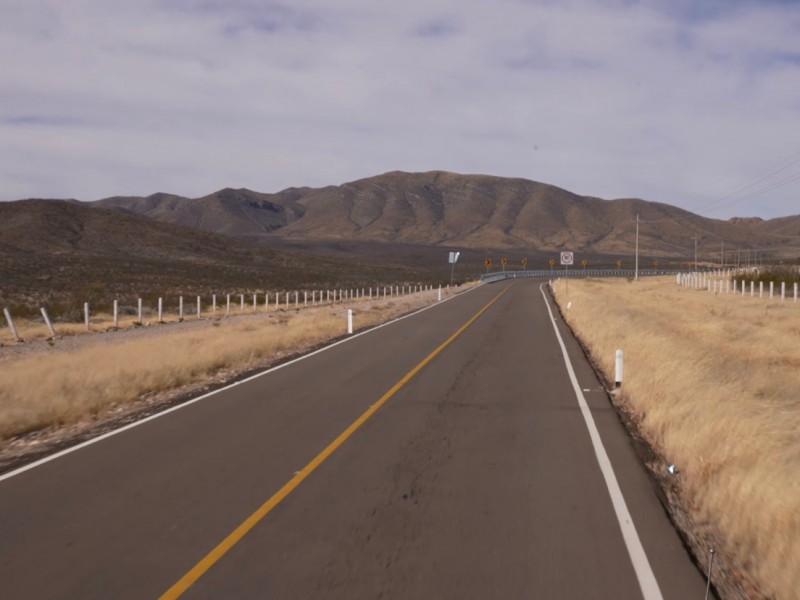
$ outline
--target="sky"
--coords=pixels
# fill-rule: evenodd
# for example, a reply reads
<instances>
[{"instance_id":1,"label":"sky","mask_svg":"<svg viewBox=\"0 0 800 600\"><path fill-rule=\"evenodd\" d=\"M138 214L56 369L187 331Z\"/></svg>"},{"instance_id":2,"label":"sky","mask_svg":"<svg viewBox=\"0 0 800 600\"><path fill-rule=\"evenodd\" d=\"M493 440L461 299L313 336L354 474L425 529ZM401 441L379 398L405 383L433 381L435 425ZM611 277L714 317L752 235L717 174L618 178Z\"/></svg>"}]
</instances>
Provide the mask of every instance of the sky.
<instances>
[{"instance_id":1,"label":"sky","mask_svg":"<svg viewBox=\"0 0 800 600\"><path fill-rule=\"evenodd\" d=\"M758 216L765 218L800 214L800 0L403 0L296 0L284 2L245 0L0 0L0 200L40 197L92 200L115 195L147 195L161 191L196 198L228 186L273 193L289 187L334 185L395 170L414 172L437 170L524 178L556 185L578 194L608 198L635 197L672 204L709 217Z\"/></svg>"}]
</instances>

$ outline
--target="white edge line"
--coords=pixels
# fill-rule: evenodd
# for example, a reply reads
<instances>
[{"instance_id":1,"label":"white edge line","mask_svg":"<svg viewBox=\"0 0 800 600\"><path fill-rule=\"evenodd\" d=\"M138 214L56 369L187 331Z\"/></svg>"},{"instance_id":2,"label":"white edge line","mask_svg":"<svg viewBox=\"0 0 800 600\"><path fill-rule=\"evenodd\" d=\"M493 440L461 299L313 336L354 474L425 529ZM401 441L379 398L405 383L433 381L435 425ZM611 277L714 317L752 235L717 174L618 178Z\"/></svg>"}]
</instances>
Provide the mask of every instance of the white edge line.
<instances>
[{"instance_id":1,"label":"white edge line","mask_svg":"<svg viewBox=\"0 0 800 600\"><path fill-rule=\"evenodd\" d=\"M575 393L591 439L595 454L604 478L629 555L645 600L662 600L662 594L645 552L620 488L611 463L590 410L581 390L566 348L556 323L551 307L544 290L545 284L541 284L540 289L553 325Z\"/></svg>"},{"instance_id":2,"label":"white edge line","mask_svg":"<svg viewBox=\"0 0 800 600\"><path fill-rule=\"evenodd\" d=\"M474 290L486 284L480 283L467 290L453 295L440 301L435 301L429 305L397 318L352 335L311 352L253 375L156 413L147 417L65 449L4 474L0 475L1 482L84 448L168 414L181 409L242 384L271 373L316 355L352 340L421 313Z\"/></svg>"}]
</instances>

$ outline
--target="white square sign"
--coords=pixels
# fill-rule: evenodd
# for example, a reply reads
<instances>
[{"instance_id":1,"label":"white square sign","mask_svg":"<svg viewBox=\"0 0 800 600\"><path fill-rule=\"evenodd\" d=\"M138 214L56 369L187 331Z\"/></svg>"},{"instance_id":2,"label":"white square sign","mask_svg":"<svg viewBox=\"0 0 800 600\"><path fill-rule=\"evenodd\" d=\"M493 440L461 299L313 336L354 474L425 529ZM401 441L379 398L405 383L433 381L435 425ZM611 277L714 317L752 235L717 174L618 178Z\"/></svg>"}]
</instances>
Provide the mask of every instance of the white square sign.
<instances>
[{"instance_id":1,"label":"white square sign","mask_svg":"<svg viewBox=\"0 0 800 600\"><path fill-rule=\"evenodd\" d=\"M560 252L560 265L573 265L574 261L574 256L573 252Z\"/></svg>"}]
</instances>

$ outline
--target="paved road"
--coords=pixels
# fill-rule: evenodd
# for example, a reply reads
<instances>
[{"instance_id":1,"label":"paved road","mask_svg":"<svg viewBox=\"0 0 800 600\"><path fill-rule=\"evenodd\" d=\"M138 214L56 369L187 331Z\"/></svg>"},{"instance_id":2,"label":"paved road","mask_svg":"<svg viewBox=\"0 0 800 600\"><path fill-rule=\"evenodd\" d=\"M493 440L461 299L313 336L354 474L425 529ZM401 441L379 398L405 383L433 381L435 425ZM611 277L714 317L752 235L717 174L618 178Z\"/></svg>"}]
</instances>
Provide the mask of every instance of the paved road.
<instances>
[{"instance_id":1,"label":"paved road","mask_svg":"<svg viewBox=\"0 0 800 600\"><path fill-rule=\"evenodd\" d=\"M670 598L703 598L705 586L664 514L601 387L567 332L561 331L583 394L622 493L615 506L537 281L486 285L428 310L246 382L0 482L0 595L4 598L175 598L185 589L184 598Z\"/></svg>"}]
</instances>

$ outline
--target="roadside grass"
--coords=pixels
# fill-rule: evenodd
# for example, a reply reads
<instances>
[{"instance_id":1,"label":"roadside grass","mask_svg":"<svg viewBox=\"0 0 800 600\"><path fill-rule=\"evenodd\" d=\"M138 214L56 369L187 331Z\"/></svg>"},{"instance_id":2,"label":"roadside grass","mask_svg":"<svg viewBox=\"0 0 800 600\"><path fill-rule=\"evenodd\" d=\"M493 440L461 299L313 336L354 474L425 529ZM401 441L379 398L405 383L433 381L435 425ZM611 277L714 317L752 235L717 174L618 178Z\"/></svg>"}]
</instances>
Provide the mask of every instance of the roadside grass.
<instances>
[{"instance_id":1,"label":"roadside grass","mask_svg":"<svg viewBox=\"0 0 800 600\"><path fill-rule=\"evenodd\" d=\"M359 329L381 323L436 301L436 290L401 297L299 309L283 309L240 317L210 319L189 330L174 330L167 326L153 329L153 335L126 340L114 333L87 337L85 346L73 350L32 354L4 360L0 376L0 450L4 440L41 429L68 425L99 417L116 408L130 406L145 396L208 380L221 373L247 370L265 365L281 357L299 352L346 333L346 310L353 307L355 327Z\"/></svg>"},{"instance_id":2,"label":"roadside grass","mask_svg":"<svg viewBox=\"0 0 800 600\"><path fill-rule=\"evenodd\" d=\"M624 350L624 381L616 399L638 420L642 433L665 459L679 468L683 498L694 523L710 525L721 537L725 548L716 548L727 555L735 569L748 574L764 595L775 598L800 598L800 400L797 392L800 382L800 304L698 291L676 285L674 278L659 278L630 283L625 280L580 280L556 282L556 296L565 318L609 379L613 382L615 349Z\"/></svg>"}]
</instances>

